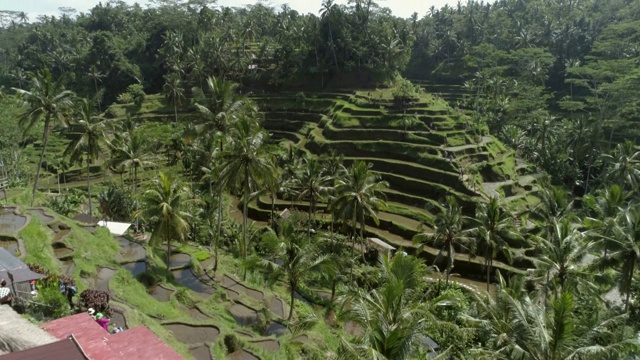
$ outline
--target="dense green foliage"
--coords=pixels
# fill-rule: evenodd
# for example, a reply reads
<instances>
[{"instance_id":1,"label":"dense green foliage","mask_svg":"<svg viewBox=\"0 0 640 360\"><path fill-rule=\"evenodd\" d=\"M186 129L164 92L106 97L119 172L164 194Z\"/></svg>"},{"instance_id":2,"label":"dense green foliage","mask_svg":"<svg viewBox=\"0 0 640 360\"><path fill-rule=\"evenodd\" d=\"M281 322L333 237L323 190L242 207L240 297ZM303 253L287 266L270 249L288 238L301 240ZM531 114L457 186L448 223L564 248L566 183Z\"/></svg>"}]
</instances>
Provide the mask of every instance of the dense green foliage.
<instances>
[{"instance_id":1,"label":"dense green foliage","mask_svg":"<svg viewBox=\"0 0 640 360\"><path fill-rule=\"evenodd\" d=\"M639 353L640 153L636 142L640 67L640 3L622 0L466 2L402 20L372 1L355 0L344 6L325 0L318 16L259 4L240 8L212 7L209 1L166 0L146 9L116 1L96 6L88 13L27 20L22 14L0 13L15 19L0 29L0 156L11 188L33 185L30 198L26 192L10 198L17 203L46 205L64 216L93 210L92 198L97 199L99 215L108 220L133 221L149 230L147 271L136 280L123 270L116 272L110 290L148 316L176 318L197 304L224 319L224 295L198 299L181 286L167 303L155 303L144 284L174 284L170 269L172 245L185 244L194 272L218 280L231 270L247 281L286 294L290 308L282 318L292 334L286 352L290 358L422 359L431 349L430 338L438 342L442 357L532 360L636 359ZM96 265L111 264L117 251L115 241L99 231L94 242L83 243L77 224L67 241L81 256L75 257L76 274L94 274ZM28 259L52 271L59 265L37 220L18 233L24 240ZM217 346L236 351L247 343L227 334ZM296 347L299 331L321 336L324 340ZM271 314L266 309L252 327L262 333L267 329ZM368 241L378 237L393 240L395 254ZM455 284L460 275L487 283L467 286ZM300 295L324 308L317 310L295 299ZM60 303L51 289L42 294ZM39 185L57 195L38 193Z\"/></svg>"}]
</instances>

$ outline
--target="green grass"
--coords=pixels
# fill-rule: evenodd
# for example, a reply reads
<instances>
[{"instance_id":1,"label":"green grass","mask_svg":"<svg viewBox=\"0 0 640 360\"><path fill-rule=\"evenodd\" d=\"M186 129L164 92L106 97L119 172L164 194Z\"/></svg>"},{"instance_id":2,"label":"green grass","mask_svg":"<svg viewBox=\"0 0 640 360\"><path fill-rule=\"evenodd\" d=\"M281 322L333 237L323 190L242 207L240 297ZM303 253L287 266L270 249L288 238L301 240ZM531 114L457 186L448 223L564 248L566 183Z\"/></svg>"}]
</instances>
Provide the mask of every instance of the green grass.
<instances>
[{"instance_id":1,"label":"green grass","mask_svg":"<svg viewBox=\"0 0 640 360\"><path fill-rule=\"evenodd\" d=\"M24 259L23 259L25 263L36 264L49 271L55 273L59 272L57 261L56 262L51 244L51 231L46 229L46 226L35 216L31 216L30 222L18 233L19 237L23 240L26 252Z\"/></svg>"}]
</instances>

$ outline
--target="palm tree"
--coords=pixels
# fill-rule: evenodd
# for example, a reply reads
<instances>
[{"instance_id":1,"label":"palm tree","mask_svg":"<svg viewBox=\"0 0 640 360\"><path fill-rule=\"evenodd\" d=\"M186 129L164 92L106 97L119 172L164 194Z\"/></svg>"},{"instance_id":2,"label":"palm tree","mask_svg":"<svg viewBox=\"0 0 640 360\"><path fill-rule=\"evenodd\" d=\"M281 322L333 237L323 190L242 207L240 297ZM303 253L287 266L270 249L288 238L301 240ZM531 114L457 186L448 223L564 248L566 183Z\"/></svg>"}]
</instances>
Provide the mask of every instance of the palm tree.
<instances>
[{"instance_id":1,"label":"palm tree","mask_svg":"<svg viewBox=\"0 0 640 360\"><path fill-rule=\"evenodd\" d=\"M512 252L510 244L510 240L523 240L513 223L511 215L507 212L501 209L497 197L491 197L489 203L480 203L476 209L476 217L472 220L475 224L473 232L477 237L478 242L477 246L484 249L485 266L487 269L487 292L489 290L493 261L500 251L510 264L512 261Z\"/></svg>"},{"instance_id":2,"label":"palm tree","mask_svg":"<svg viewBox=\"0 0 640 360\"><path fill-rule=\"evenodd\" d=\"M298 190L298 198L305 198L309 199L308 223L308 236L311 237L312 222L316 212L316 207L317 201L327 194L330 177L325 174L325 169L323 163L319 160L315 158L304 158L302 161L302 165L299 169L300 171L294 179L295 186Z\"/></svg>"},{"instance_id":3,"label":"palm tree","mask_svg":"<svg viewBox=\"0 0 640 360\"><path fill-rule=\"evenodd\" d=\"M386 204L383 191L389 187L388 182L380 180L379 176L371 172L372 165L361 161L357 161L352 164L344 178L337 180L335 190L336 194L336 198L333 204L333 208L338 217L346 221L350 221L352 228L352 245L351 254L353 259L353 254L355 247L355 240L357 236L357 224L360 223L360 239L364 248L365 219L370 216L377 225L379 223L376 211L386 209ZM353 263L351 266L351 278L353 281Z\"/></svg>"},{"instance_id":4,"label":"palm tree","mask_svg":"<svg viewBox=\"0 0 640 360\"><path fill-rule=\"evenodd\" d=\"M433 243L436 247L440 249L433 264L438 262L443 253L446 253L447 258L446 279L446 285L448 286L450 273L454 266L455 256L455 247L467 248L471 240L462 229L464 221L461 210L454 197L448 196L446 199L445 204L435 218L435 225L433 233L429 232L424 232L417 234L413 237L413 242L420 244L417 250L419 253L427 245Z\"/></svg>"},{"instance_id":5,"label":"palm tree","mask_svg":"<svg viewBox=\"0 0 640 360\"><path fill-rule=\"evenodd\" d=\"M548 290L554 283L558 285L554 287L557 298L558 293L569 291L566 285L580 286L586 289L591 287L589 282L584 280L588 274L584 270L585 265L583 260L588 254L593 245L593 243L585 239L584 234L577 229L577 225L565 217L552 225L551 230L546 237L537 237L538 247L540 254L530 259L535 265L538 278L544 282L545 286L545 299L547 298Z\"/></svg>"},{"instance_id":6,"label":"palm tree","mask_svg":"<svg viewBox=\"0 0 640 360\"><path fill-rule=\"evenodd\" d=\"M62 155L69 156L72 162L80 162L83 155L86 161L87 179L87 186L89 206L89 215L92 216L92 204L90 180L90 166L91 162L98 160L102 154L101 143L105 135L104 131L108 120L94 114L92 105L90 101L86 99L82 99L80 105L80 110L78 114L78 118L74 125L72 132L73 137Z\"/></svg>"},{"instance_id":7,"label":"palm tree","mask_svg":"<svg viewBox=\"0 0 640 360\"><path fill-rule=\"evenodd\" d=\"M163 91L166 97L171 104L173 104L174 110L175 122L178 123L177 108L185 98L184 89L182 85L182 81L179 75L175 73L171 73L164 76L165 78L165 83L163 87Z\"/></svg>"},{"instance_id":8,"label":"palm tree","mask_svg":"<svg viewBox=\"0 0 640 360\"><path fill-rule=\"evenodd\" d=\"M568 193L565 189L558 187L551 186L543 189L540 194L540 203L532 210L532 217L539 220L540 225L537 226L536 231L540 236L544 237L551 232L555 224L562 218L575 216L572 211L573 207L573 202L570 198Z\"/></svg>"},{"instance_id":9,"label":"palm tree","mask_svg":"<svg viewBox=\"0 0 640 360\"><path fill-rule=\"evenodd\" d=\"M175 239L180 242L185 242L190 226L188 221L189 215L186 211L190 197L190 190L180 182L160 172L157 179L154 179L150 188L143 193L141 204L141 209L135 213L135 217L145 219L154 223L154 228L151 234L150 242L153 246L157 246L167 241L167 268L170 264L171 246L171 241Z\"/></svg>"},{"instance_id":10,"label":"palm tree","mask_svg":"<svg viewBox=\"0 0 640 360\"><path fill-rule=\"evenodd\" d=\"M209 186L210 195L213 200L213 189L217 189L217 214L216 235L214 238L214 262L213 271L216 272L218 267L218 255L219 243L222 236L223 208L224 199L223 197L224 189L228 186L227 179L220 176L221 165L218 161L223 159L222 154L216 150L211 156L211 165L207 168L202 169L205 174L201 181L207 182Z\"/></svg>"},{"instance_id":11,"label":"palm tree","mask_svg":"<svg viewBox=\"0 0 640 360\"><path fill-rule=\"evenodd\" d=\"M337 4L335 4L333 0L324 0L322 4L322 8L320 9L321 19L327 22L329 31L330 40L330 44L336 69L338 70L337 56L335 50L335 43L332 30L331 24L333 20L331 19L339 12L339 8Z\"/></svg>"},{"instance_id":12,"label":"palm tree","mask_svg":"<svg viewBox=\"0 0 640 360\"><path fill-rule=\"evenodd\" d=\"M338 353L338 359L411 359L418 347L418 341L424 331L438 327L443 324L435 317L436 309L450 306L454 299L447 295L430 299L422 296L419 285L424 283L424 278L427 273L423 262L412 256L395 255L392 260L383 259L383 285L379 288L368 291L358 287L352 289L341 297L343 312L339 314L339 319L352 321L361 327L363 333L350 340L341 338Z\"/></svg>"},{"instance_id":13,"label":"palm tree","mask_svg":"<svg viewBox=\"0 0 640 360\"><path fill-rule=\"evenodd\" d=\"M98 83L100 80L106 76L98 70L95 65L92 65L90 71L86 74L93 80L95 89L95 95L98 102L98 107L100 112L102 112L101 107L101 99L98 98Z\"/></svg>"},{"instance_id":14,"label":"palm tree","mask_svg":"<svg viewBox=\"0 0 640 360\"><path fill-rule=\"evenodd\" d=\"M32 192L31 207L35 198L35 193L48 141L51 126L57 124L66 126L68 117L72 104L73 92L64 89L60 79L54 82L50 70L46 68L41 72L35 73L30 73L31 81L31 90L14 89L24 100L27 106L26 111L19 117L19 124L25 128L24 133L25 137L43 119L43 140L41 152Z\"/></svg>"},{"instance_id":15,"label":"palm tree","mask_svg":"<svg viewBox=\"0 0 640 360\"><path fill-rule=\"evenodd\" d=\"M220 170L220 181L230 184L241 184L240 194L242 194L243 206L243 235L242 240L243 250L243 260L247 258L247 235L248 203L252 195L252 191L257 183L264 183L266 179L274 174L274 166L270 155L267 150L267 146L268 134L261 128L255 126L255 120L244 117L235 123L231 131L231 136L234 140L232 144L232 148L225 151ZM246 268L243 277L246 278Z\"/></svg>"},{"instance_id":16,"label":"palm tree","mask_svg":"<svg viewBox=\"0 0 640 360\"><path fill-rule=\"evenodd\" d=\"M199 115L200 120L197 127L198 133L203 134L219 133L223 135L222 140L226 140L224 137L228 136L230 130L235 122L241 118L248 119L253 119L258 111L254 103L244 96L237 93L237 84L222 78L209 77L206 81L206 85L205 89L196 89L195 97L198 101L195 105ZM223 150L223 142L220 142L220 149Z\"/></svg>"},{"instance_id":17,"label":"palm tree","mask_svg":"<svg viewBox=\"0 0 640 360\"><path fill-rule=\"evenodd\" d=\"M137 184L138 171L147 167L151 167L155 166L154 157L148 147L148 137L144 136L141 131L135 131L131 134L127 134L116 139L108 144L113 153L111 161L111 164L115 166L123 166L133 172L133 183L134 193L137 194L138 182Z\"/></svg>"},{"instance_id":18,"label":"palm tree","mask_svg":"<svg viewBox=\"0 0 640 360\"><path fill-rule=\"evenodd\" d=\"M295 214L286 220L281 220L278 224L278 231L268 228L262 238L262 244L267 248L269 253L275 261L270 261L258 258L255 259L258 266L267 269L269 276L269 282L273 284L279 281L284 281L289 285L290 291L290 311L287 320L291 320L293 315L295 302L295 292L299 284L312 275L314 271L321 270L329 264L329 258L325 255L319 255L313 245L310 238L306 237L298 230L296 218Z\"/></svg>"},{"instance_id":19,"label":"palm tree","mask_svg":"<svg viewBox=\"0 0 640 360\"><path fill-rule=\"evenodd\" d=\"M638 339L625 339L618 342L614 334L625 321L625 315L611 317L605 320L593 319L586 327L580 316L594 316L583 309L577 309L570 292L564 292L548 304L536 301L535 294L531 295L523 291L514 291L506 286L503 278L499 275L500 286L495 298L489 295L478 299L477 303L481 306L485 328L490 331L491 349L475 349L471 352L479 359L517 360L560 360L624 358L624 354L639 350ZM511 280L521 285L521 282Z\"/></svg>"},{"instance_id":20,"label":"palm tree","mask_svg":"<svg viewBox=\"0 0 640 360\"><path fill-rule=\"evenodd\" d=\"M612 155L605 155L603 156L608 165L604 175L608 182L623 185L628 184L631 190L638 191L640 184L640 151L636 150L634 143L627 141L617 145Z\"/></svg>"},{"instance_id":21,"label":"palm tree","mask_svg":"<svg viewBox=\"0 0 640 360\"><path fill-rule=\"evenodd\" d=\"M619 273L618 286L621 293L626 295L625 311L628 311L631 292L631 286L636 267L640 259L640 204L630 204L618 214L614 225L610 231L610 235L599 235L604 241L604 245L608 250L606 255L595 260L595 264L601 267L614 267L619 269Z\"/></svg>"}]
</instances>

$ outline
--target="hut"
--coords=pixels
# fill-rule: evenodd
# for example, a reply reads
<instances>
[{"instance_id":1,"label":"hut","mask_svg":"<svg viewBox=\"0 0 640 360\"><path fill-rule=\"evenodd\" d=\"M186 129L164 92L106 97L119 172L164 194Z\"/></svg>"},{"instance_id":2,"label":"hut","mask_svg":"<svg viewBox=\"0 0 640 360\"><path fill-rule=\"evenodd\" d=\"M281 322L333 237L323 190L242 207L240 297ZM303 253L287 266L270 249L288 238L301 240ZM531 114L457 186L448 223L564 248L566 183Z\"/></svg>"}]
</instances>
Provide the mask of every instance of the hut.
<instances>
[{"instance_id":1,"label":"hut","mask_svg":"<svg viewBox=\"0 0 640 360\"><path fill-rule=\"evenodd\" d=\"M44 278L44 276L30 270L28 266L4 249L0 247L0 278L7 280L7 285L12 291L14 295L14 301L22 302L27 301L32 297L29 281Z\"/></svg>"},{"instance_id":2,"label":"hut","mask_svg":"<svg viewBox=\"0 0 640 360\"><path fill-rule=\"evenodd\" d=\"M396 248L388 244L382 240L378 238L368 238L366 239L369 245L378 250L381 254L385 254L389 257L391 257L396 249Z\"/></svg>"}]
</instances>

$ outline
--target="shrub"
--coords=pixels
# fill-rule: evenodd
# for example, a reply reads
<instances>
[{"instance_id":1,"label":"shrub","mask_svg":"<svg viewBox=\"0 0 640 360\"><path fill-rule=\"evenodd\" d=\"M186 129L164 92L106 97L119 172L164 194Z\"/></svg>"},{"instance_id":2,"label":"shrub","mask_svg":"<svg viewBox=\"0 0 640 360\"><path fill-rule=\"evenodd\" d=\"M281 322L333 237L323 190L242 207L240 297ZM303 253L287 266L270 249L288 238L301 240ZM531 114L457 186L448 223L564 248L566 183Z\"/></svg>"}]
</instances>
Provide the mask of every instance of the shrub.
<instances>
[{"instance_id":1,"label":"shrub","mask_svg":"<svg viewBox=\"0 0 640 360\"><path fill-rule=\"evenodd\" d=\"M406 102L415 100L419 99L421 91L420 87L413 84L408 80L403 78L399 78L396 83L392 92L393 97L396 104L403 104Z\"/></svg>"},{"instance_id":2,"label":"shrub","mask_svg":"<svg viewBox=\"0 0 640 360\"><path fill-rule=\"evenodd\" d=\"M58 318L66 316L70 314L70 310L68 302L64 294L60 292L56 281L46 281L40 282L38 289L38 294L35 302L29 303L27 310L30 313L35 317L54 318Z\"/></svg>"},{"instance_id":3,"label":"shrub","mask_svg":"<svg viewBox=\"0 0 640 360\"><path fill-rule=\"evenodd\" d=\"M84 196L71 192L65 195L59 195L48 201L48 207L52 209L55 212L63 215L68 216L72 213L76 212L79 207L84 201Z\"/></svg>"},{"instance_id":4,"label":"shrub","mask_svg":"<svg viewBox=\"0 0 640 360\"><path fill-rule=\"evenodd\" d=\"M175 293L175 298L182 304L188 307L189 308L193 308L195 305L195 301L190 297L188 289L183 287L179 287Z\"/></svg>"},{"instance_id":5,"label":"shrub","mask_svg":"<svg viewBox=\"0 0 640 360\"><path fill-rule=\"evenodd\" d=\"M82 307L87 308L93 308L96 312L100 312L108 317L111 316L111 310L109 304L110 297L108 292L103 291L94 289L87 289L80 294L80 300Z\"/></svg>"},{"instance_id":6,"label":"shrub","mask_svg":"<svg viewBox=\"0 0 640 360\"><path fill-rule=\"evenodd\" d=\"M144 102L146 95L141 84L133 84L128 86L127 91L127 92L131 97L134 103L135 104L139 106L140 105Z\"/></svg>"},{"instance_id":7,"label":"shrub","mask_svg":"<svg viewBox=\"0 0 640 360\"><path fill-rule=\"evenodd\" d=\"M225 334L223 341L228 353L232 353L239 350L243 348L243 344L241 340L234 334L227 334L226 336Z\"/></svg>"},{"instance_id":8,"label":"shrub","mask_svg":"<svg viewBox=\"0 0 640 360\"><path fill-rule=\"evenodd\" d=\"M117 99L117 102L121 104L129 104L134 102L133 96L129 93L127 92L120 94Z\"/></svg>"},{"instance_id":9,"label":"shrub","mask_svg":"<svg viewBox=\"0 0 640 360\"><path fill-rule=\"evenodd\" d=\"M98 200L100 212L109 220L116 221L128 221L131 219L131 215L133 211L133 202L131 193L127 190L119 186L112 184L109 188L102 191L98 194Z\"/></svg>"}]
</instances>

